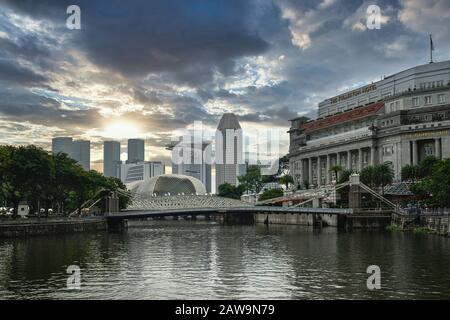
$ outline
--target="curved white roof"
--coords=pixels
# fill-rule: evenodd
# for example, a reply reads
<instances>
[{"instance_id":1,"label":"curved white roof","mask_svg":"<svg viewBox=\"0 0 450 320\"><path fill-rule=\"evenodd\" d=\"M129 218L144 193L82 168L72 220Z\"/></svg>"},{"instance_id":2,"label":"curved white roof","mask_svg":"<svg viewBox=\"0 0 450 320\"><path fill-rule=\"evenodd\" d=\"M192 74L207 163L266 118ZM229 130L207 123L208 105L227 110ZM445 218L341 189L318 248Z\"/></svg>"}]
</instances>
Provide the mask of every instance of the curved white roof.
<instances>
[{"instance_id":1,"label":"curved white roof","mask_svg":"<svg viewBox=\"0 0 450 320\"><path fill-rule=\"evenodd\" d=\"M206 195L206 189L200 180L190 176L174 174L167 174L149 178L142 181L134 182L127 185L129 190L136 195L145 196L150 196L155 195L159 196L170 195L190 195L194 194L201 195Z\"/></svg>"}]
</instances>

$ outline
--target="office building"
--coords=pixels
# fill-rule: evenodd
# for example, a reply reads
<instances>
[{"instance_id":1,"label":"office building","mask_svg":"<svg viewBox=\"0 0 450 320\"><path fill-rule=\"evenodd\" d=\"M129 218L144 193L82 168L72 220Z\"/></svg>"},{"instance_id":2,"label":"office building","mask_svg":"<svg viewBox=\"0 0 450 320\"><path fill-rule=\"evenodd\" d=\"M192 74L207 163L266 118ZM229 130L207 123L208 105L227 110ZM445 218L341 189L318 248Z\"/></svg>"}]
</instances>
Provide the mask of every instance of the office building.
<instances>
[{"instance_id":1,"label":"office building","mask_svg":"<svg viewBox=\"0 0 450 320\"><path fill-rule=\"evenodd\" d=\"M225 183L229 183L234 186L238 186L238 176L245 174L246 168L243 155L243 135L242 130L236 115L229 113L225 113L220 120L216 133L215 149L216 193L218 190L219 186Z\"/></svg>"},{"instance_id":2,"label":"office building","mask_svg":"<svg viewBox=\"0 0 450 320\"><path fill-rule=\"evenodd\" d=\"M121 164L117 166L117 176L125 183L129 183L144 180L144 179L154 177L165 174L165 165L160 162L138 162L136 163L127 163Z\"/></svg>"},{"instance_id":3,"label":"office building","mask_svg":"<svg viewBox=\"0 0 450 320\"><path fill-rule=\"evenodd\" d=\"M72 158L78 162L83 168L84 170L89 171L90 169L90 141L86 140L75 140L72 145L73 149L72 150Z\"/></svg>"},{"instance_id":4,"label":"office building","mask_svg":"<svg viewBox=\"0 0 450 320\"><path fill-rule=\"evenodd\" d=\"M52 153L56 154L61 152L66 154L70 157L72 157L73 147L73 139L70 137L56 137L52 139Z\"/></svg>"},{"instance_id":5,"label":"office building","mask_svg":"<svg viewBox=\"0 0 450 320\"><path fill-rule=\"evenodd\" d=\"M185 141L183 140L169 144L166 148L172 151L172 174L184 175L193 177L201 181L206 188L206 192L211 193L211 156L212 146L211 142L204 141L200 141L196 144L193 140L195 139L190 139L190 141ZM186 139L187 137L182 138Z\"/></svg>"},{"instance_id":6,"label":"office building","mask_svg":"<svg viewBox=\"0 0 450 320\"><path fill-rule=\"evenodd\" d=\"M128 156L127 163L132 163L143 162L145 157L145 141L141 139L129 139L128 142Z\"/></svg>"},{"instance_id":7,"label":"office building","mask_svg":"<svg viewBox=\"0 0 450 320\"><path fill-rule=\"evenodd\" d=\"M120 142L116 141L104 141L103 148L103 172L104 176L109 177L113 177L120 178L117 174L117 166L121 164L120 156L121 150Z\"/></svg>"}]
</instances>

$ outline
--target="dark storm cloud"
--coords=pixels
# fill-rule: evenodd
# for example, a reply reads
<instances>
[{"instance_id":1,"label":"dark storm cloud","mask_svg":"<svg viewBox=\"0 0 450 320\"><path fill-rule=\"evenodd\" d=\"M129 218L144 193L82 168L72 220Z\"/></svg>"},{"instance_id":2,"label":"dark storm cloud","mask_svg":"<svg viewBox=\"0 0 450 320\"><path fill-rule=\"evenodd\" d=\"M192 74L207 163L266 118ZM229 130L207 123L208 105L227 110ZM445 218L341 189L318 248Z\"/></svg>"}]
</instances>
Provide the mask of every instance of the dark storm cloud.
<instances>
[{"instance_id":1,"label":"dark storm cloud","mask_svg":"<svg viewBox=\"0 0 450 320\"><path fill-rule=\"evenodd\" d=\"M251 12L250 2L237 0L203 1L170 0L166 1L147 1L141 0L129 2L115 0L106 2L78 1L82 15L82 30L75 31L74 44L83 48L94 63L118 71L127 76L143 76L152 72L167 72L177 81L188 84L198 85L212 80L215 71L227 75L234 71L233 59L262 53L270 46L257 34L257 30L251 30L246 22ZM65 17L65 9L73 1L41 1L37 2L23 1L6 1L10 6L36 16L48 18L61 23Z\"/></svg>"},{"instance_id":2,"label":"dark storm cloud","mask_svg":"<svg viewBox=\"0 0 450 320\"><path fill-rule=\"evenodd\" d=\"M34 124L49 126L60 126L69 130L74 127L88 129L96 126L99 116L98 111L94 109L88 110L62 110L60 103L52 99L40 96L30 92L26 89L14 88L14 90L0 90L0 95L2 98L0 105L0 116L4 119L11 121L21 122L28 121Z\"/></svg>"},{"instance_id":3,"label":"dark storm cloud","mask_svg":"<svg viewBox=\"0 0 450 320\"><path fill-rule=\"evenodd\" d=\"M14 61L2 59L0 57L0 83L3 83L3 85L7 85L9 83L13 83L33 86L31 85L41 84L46 82L46 78L36 73L32 70L19 65Z\"/></svg>"}]
</instances>

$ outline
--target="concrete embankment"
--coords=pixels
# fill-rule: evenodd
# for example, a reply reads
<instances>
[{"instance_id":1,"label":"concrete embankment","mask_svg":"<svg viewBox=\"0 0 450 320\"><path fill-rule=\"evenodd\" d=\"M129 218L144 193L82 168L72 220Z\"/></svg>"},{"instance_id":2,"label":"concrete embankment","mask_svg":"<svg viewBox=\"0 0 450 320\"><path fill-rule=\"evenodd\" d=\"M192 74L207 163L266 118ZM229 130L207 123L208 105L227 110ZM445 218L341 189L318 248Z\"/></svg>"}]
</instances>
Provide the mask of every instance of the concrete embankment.
<instances>
[{"instance_id":1,"label":"concrete embankment","mask_svg":"<svg viewBox=\"0 0 450 320\"><path fill-rule=\"evenodd\" d=\"M279 224L290 225L318 226L322 227L329 226L347 230L354 229L383 229L391 223L391 218L390 214L362 214L358 213L354 214L339 214L305 213L259 213L255 215L255 222L258 223Z\"/></svg>"},{"instance_id":2,"label":"concrete embankment","mask_svg":"<svg viewBox=\"0 0 450 320\"><path fill-rule=\"evenodd\" d=\"M0 237L18 237L42 235L72 233L94 231L102 231L107 230L107 224L104 218L98 217L100 218L87 218L83 219L79 218L73 219L50 219L43 219L15 220L0 221Z\"/></svg>"},{"instance_id":3,"label":"concrete embankment","mask_svg":"<svg viewBox=\"0 0 450 320\"><path fill-rule=\"evenodd\" d=\"M422 226L427 229L432 231L437 234L445 236L450 236L450 216L446 215L447 216L425 216L421 217L420 221Z\"/></svg>"},{"instance_id":4,"label":"concrete embankment","mask_svg":"<svg viewBox=\"0 0 450 320\"><path fill-rule=\"evenodd\" d=\"M415 231L428 233L432 233L444 236L450 236L450 217L447 213L443 215L430 215L412 216L408 215L402 216L398 216L394 219L393 223L398 229L406 231Z\"/></svg>"}]
</instances>

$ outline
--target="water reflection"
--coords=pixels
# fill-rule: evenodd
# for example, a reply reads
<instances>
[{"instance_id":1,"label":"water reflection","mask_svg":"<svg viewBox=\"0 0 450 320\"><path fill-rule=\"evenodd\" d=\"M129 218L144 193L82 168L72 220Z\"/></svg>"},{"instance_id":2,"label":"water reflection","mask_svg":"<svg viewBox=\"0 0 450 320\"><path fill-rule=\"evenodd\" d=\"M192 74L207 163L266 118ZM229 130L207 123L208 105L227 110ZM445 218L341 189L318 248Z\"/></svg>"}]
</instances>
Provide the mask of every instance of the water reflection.
<instances>
[{"instance_id":1,"label":"water reflection","mask_svg":"<svg viewBox=\"0 0 450 320\"><path fill-rule=\"evenodd\" d=\"M159 299L253 299L291 299L450 298L450 239L436 236L399 233L371 232L340 233L336 229L328 228L317 231L310 228L294 226L224 226L215 222L199 221L152 221L130 229L125 233L97 233L0 240L0 297L5 299L26 298L34 299L40 298ZM366 268L371 264L379 265L382 273L382 290L369 291L366 286ZM69 265L79 265L82 270L82 290L66 290L66 270Z\"/></svg>"}]
</instances>

